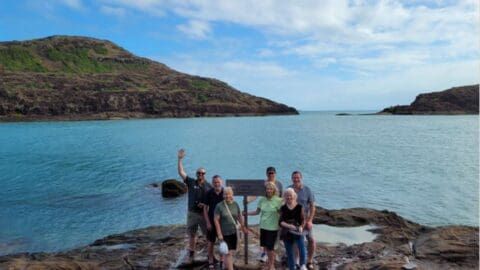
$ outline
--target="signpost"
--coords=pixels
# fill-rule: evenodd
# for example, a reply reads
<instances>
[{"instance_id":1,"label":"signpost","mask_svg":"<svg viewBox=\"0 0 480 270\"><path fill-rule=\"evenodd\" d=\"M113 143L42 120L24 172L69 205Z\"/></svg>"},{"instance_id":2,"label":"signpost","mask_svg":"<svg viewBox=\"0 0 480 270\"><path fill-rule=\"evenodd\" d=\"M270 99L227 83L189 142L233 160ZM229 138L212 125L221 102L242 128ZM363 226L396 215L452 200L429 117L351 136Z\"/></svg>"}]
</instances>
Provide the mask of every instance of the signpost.
<instances>
[{"instance_id":1,"label":"signpost","mask_svg":"<svg viewBox=\"0 0 480 270\"><path fill-rule=\"evenodd\" d=\"M247 196L265 196L265 180L258 180L236 179L226 179L226 186L232 187L235 196L243 196L243 201L244 211L246 214L248 210L247 207ZM248 236L246 233L244 236L244 240L245 264L248 264ZM244 224L248 229L248 215L244 215Z\"/></svg>"}]
</instances>

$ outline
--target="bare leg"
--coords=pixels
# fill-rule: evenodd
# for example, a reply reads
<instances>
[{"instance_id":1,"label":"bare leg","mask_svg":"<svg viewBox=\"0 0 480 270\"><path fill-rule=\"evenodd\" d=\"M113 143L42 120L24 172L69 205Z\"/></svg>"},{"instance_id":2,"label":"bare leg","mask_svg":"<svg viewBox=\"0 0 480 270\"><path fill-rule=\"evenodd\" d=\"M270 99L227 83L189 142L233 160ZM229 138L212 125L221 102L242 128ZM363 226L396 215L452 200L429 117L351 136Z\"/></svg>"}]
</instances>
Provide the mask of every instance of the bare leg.
<instances>
[{"instance_id":1,"label":"bare leg","mask_svg":"<svg viewBox=\"0 0 480 270\"><path fill-rule=\"evenodd\" d=\"M313 263L313 259L316 247L315 239L311 238L307 238L308 240L308 251L307 262L309 263Z\"/></svg>"},{"instance_id":2,"label":"bare leg","mask_svg":"<svg viewBox=\"0 0 480 270\"><path fill-rule=\"evenodd\" d=\"M234 269L233 266L233 255L234 251L232 250L233 251L229 251L229 253L225 256L224 257L224 264L226 269L228 270L232 270Z\"/></svg>"},{"instance_id":3,"label":"bare leg","mask_svg":"<svg viewBox=\"0 0 480 270\"><path fill-rule=\"evenodd\" d=\"M208 259L209 263L214 263L214 243L213 243L209 241L208 242Z\"/></svg>"},{"instance_id":4,"label":"bare leg","mask_svg":"<svg viewBox=\"0 0 480 270\"><path fill-rule=\"evenodd\" d=\"M268 270L274 270L275 268L275 254L274 250L269 250L265 249L267 250L268 262Z\"/></svg>"}]
</instances>

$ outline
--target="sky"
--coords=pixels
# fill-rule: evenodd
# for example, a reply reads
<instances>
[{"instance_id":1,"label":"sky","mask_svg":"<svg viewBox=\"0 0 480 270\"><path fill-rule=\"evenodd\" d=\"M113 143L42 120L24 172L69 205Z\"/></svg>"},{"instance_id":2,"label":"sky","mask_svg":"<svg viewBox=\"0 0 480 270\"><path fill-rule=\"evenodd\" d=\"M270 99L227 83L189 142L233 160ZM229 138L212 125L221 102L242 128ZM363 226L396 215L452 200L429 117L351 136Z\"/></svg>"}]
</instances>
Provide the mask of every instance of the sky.
<instances>
[{"instance_id":1,"label":"sky","mask_svg":"<svg viewBox=\"0 0 480 270\"><path fill-rule=\"evenodd\" d=\"M0 5L0 41L24 40L56 35L68 35L85 36L109 40L137 55L163 63L176 70L187 73L222 80L240 91L268 98L304 110L379 110L394 105L412 103L417 94L442 90L452 87L480 83L480 30L479 5L477 0L408 0L400 1L342 0L220 0L1 0Z\"/></svg>"}]
</instances>

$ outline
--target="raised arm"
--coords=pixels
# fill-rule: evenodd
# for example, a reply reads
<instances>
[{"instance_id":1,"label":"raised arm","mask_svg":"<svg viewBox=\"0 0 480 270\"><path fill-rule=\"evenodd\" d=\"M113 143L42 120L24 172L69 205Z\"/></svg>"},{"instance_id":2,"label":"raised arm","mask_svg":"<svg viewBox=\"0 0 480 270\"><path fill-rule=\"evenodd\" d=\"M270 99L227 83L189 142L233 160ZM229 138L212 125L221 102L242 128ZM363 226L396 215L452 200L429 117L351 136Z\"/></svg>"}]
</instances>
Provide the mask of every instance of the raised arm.
<instances>
[{"instance_id":1,"label":"raised arm","mask_svg":"<svg viewBox=\"0 0 480 270\"><path fill-rule=\"evenodd\" d=\"M182 162L182 160L185 155L185 151L184 149L180 149L178 152L178 173L180 177L181 177L184 182L186 181L187 175L184 170Z\"/></svg>"}]
</instances>

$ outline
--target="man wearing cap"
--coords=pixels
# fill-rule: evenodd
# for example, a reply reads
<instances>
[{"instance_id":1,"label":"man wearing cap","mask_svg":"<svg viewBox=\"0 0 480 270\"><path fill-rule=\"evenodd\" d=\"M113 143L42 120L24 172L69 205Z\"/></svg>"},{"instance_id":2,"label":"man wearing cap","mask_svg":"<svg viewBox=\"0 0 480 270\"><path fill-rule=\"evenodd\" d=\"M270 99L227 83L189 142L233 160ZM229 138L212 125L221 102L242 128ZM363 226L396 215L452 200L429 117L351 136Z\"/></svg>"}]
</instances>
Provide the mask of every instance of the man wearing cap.
<instances>
[{"instance_id":1,"label":"man wearing cap","mask_svg":"<svg viewBox=\"0 0 480 270\"><path fill-rule=\"evenodd\" d=\"M314 269L313 264L313 258L315 251L316 246L314 237L313 232L313 218L315 214L315 200L314 195L310 188L303 184L303 179L302 175L300 171L294 171L291 177L292 181L292 185L289 186L289 188L293 188L297 194L297 203L301 205L304 211L305 223L304 232L307 232L306 236L308 243L307 249L308 253L307 260L307 269Z\"/></svg>"},{"instance_id":2,"label":"man wearing cap","mask_svg":"<svg viewBox=\"0 0 480 270\"><path fill-rule=\"evenodd\" d=\"M207 235L206 223L203 214L205 195L208 190L212 188L210 184L205 179L206 172L204 168L198 168L196 172L196 179L191 178L185 173L182 162L185 155L185 150L181 148L178 152L178 172L183 181L186 185L188 189L188 202L187 225L187 233L189 236L189 251L190 261L193 262L195 253L196 243L196 235L199 227L204 235Z\"/></svg>"},{"instance_id":3,"label":"man wearing cap","mask_svg":"<svg viewBox=\"0 0 480 270\"><path fill-rule=\"evenodd\" d=\"M273 167L271 166L266 169L266 172L267 178L266 182L272 182L276 187L276 195L277 193L280 198L282 196L283 188L282 184L276 179L276 169Z\"/></svg>"}]
</instances>

